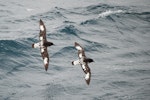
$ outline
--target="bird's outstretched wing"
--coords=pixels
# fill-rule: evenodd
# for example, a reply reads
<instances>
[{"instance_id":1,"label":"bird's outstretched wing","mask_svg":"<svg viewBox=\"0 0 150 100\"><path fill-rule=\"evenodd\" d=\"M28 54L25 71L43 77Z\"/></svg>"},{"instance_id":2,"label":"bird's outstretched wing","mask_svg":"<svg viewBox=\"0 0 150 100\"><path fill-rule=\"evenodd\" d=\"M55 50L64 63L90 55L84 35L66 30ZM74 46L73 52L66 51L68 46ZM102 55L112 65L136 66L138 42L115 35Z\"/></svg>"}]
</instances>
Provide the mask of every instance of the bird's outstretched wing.
<instances>
[{"instance_id":1,"label":"bird's outstretched wing","mask_svg":"<svg viewBox=\"0 0 150 100\"><path fill-rule=\"evenodd\" d=\"M79 64L79 61L81 66L81 67L85 74L85 80L88 85L90 84L91 74L91 72L87 62L83 62L85 61L82 59L86 59L85 52L84 54L84 49L78 44L80 43L75 42L75 47L78 51L78 56L80 60L73 61L72 64L74 65Z\"/></svg>"},{"instance_id":2,"label":"bird's outstretched wing","mask_svg":"<svg viewBox=\"0 0 150 100\"><path fill-rule=\"evenodd\" d=\"M40 42L36 43L34 43L32 44L32 48L40 48Z\"/></svg>"},{"instance_id":3,"label":"bird's outstretched wing","mask_svg":"<svg viewBox=\"0 0 150 100\"><path fill-rule=\"evenodd\" d=\"M45 68L46 72L47 71L49 63L49 55L47 49L47 47L41 47L41 53L43 60Z\"/></svg>"},{"instance_id":4,"label":"bird's outstretched wing","mask_svg":"<svg viewBox=\"0 0 150 100\"><path fill-rule=\"evenodd\" d=\"M81 63L82 70L84 71L85 75L85 80L88 85L89 85L91 77L91 72L89 67L87 63L83 63L82 65Z\"/></svg>"},{"instance_id":5,"label":"bird's outstretched wing","mask_svg":"<svg viewBox=\"0 0 150 100\"><path fill-rule=\"evenodd\" d=\"M78 44L80 43L75 42L75 47L78 51L78 56L80 60L82 58L85 57L84 49Z\"/></svg>"},{"instance_id":6,"label":"bird's outstretched wing","mask_svg":"<svg viewBox=\"0 0 150 100\"><path fill-rule=\"evenodd\" d=\"M40 29L39 37L40 41L46 41L47 40L46 37L46 28L42 20L40 19L39 25Z\"/></svg>"},{"instance_id":7,"label":"bird's outstretched wing","mask_svg":"<svg viewBox=\"0 0 150 100\"><path fill-rule=\"evenodd\" d=\"M41 56L42 56L45 68L46 72L47 71L49 63L49 55L48 54L47 47L44 46L44 43L47 41L46 36L46 28L42 20L40 19L39 25L40 29L39 37L40 41L40 43L41 47L40 45Z\"/></svg>"}]
</instances>

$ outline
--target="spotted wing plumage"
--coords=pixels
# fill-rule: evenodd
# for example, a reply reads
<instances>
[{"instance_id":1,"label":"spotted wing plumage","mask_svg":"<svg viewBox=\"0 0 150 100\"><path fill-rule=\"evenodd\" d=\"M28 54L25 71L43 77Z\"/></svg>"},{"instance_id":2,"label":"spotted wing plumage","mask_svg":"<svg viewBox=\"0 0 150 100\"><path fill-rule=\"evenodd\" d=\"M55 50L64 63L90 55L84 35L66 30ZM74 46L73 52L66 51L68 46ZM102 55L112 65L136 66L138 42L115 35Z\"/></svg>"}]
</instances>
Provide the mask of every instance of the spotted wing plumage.
<instances>
[{"instance_id":1,"label":"spotted wing plumage","mask_svg":"<svg viewBox=\"0 0 150 100\"><path fill-rule=\"evenodd\" d=\"M49 55L47 49L47 47L45 47L44 50L44 52L41 52L41 53L43 60L45 68L46 72L47 71L49 63Z\"/></svg>"},{"instance_id":2,"label":"spotted wing plumage","mask_svg":"<svg viewBox=\"0 0 150 100\"><path fill-rule=\"evenodd\" d=\"M41 42L43 39L43 41L47 41L46 38L46 28L42 20L40 19L39 25L40 29L40 31L39 36Z\"/></svg>"},{"instance_id":3,"label":"spotted wing plumage","mask_svg":"<svg viewBox=\"0 0 150 100\"><path fill-rule=\"evenodd\" d=\"M40 18L40 26L39 24L40 29L39 38L41 46L40 45L41 56L42 56L45 68L46 72L47 71L49 63L49 55L47 49L46 45L45 47L44 44L47 40L46 39L46 28L42 20Z\"/></svg>"},{"instance_id":4,"label":"spotted wing plumage","mask_svg":"<svg viewBox=\"0 0 150 100\"><path fill-rule=\"evenodd\" d=\"M89 67L87 63L85 65L86 70L84 70L85 76L85 80L88 85L90 84L91 76L91 72Z\"/></svg>"},{"instance_id":5,"label":"spotted wing plumage","mask_svg":"<svg viewBox=\"0 0 150 100\"><path fill-rule=\"evenodd\" d=\"M84 54L84 50L76 41L75 43L75 47L78 51L78 55L80 62L81 67L85 74L85 80L88 85L89 85L91 77L91 72L87 62L84 62L84 59L86 59L85 52ZM74 62L75 62L75 61L74 60Z\"/></svg>"},{"instance_id":6,"label":"spotted wing plumage","mask_svg":"<svg viewBox=\"0 0 150 100\"><path fill-rule=\"evenodd\" d=\"M78 51L78 56L80 60L82 57L85 57L84 49L76 42L75 43L75 47Z\"/></svg>"}]
</instances>

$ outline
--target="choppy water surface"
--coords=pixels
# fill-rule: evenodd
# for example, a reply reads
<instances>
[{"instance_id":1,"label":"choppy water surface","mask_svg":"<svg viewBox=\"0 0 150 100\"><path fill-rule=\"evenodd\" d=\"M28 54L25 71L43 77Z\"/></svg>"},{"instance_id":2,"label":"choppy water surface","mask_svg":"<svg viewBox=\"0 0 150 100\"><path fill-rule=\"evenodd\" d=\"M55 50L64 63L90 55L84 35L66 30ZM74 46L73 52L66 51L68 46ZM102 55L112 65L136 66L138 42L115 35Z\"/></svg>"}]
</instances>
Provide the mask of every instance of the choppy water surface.
<instances>
[{"instance_id":1,"label":"choppy water surface","mask_svg":"<svg viewBox=\"0 0 150 100\"><path fill-rule=\"evenodd\" d=\"M150 4L149 0L142 1L138 0L131 1L115 0L110 1L106 0L43 0L21 1L17 0L11 1L6 0L4 1L0 0L0 5L0 59L0 99L3 100L86 100L150 100L150 11ZM42 19L45 23L47 30L47 39L56 44L48 49L50 60L49 68L47 72L44 69L42 60L39 49L31 49L31 43L38 42L39 26L39 19ZM92 75L90 86L87 86L84 80L84 74L82 71L80 66L72 66L70 62L77 59L77 51L74 47L74 42L79 42L85 49L86 56L93 58L95 62L88 65L91 67Z\"/></svg>"}]
</instances>

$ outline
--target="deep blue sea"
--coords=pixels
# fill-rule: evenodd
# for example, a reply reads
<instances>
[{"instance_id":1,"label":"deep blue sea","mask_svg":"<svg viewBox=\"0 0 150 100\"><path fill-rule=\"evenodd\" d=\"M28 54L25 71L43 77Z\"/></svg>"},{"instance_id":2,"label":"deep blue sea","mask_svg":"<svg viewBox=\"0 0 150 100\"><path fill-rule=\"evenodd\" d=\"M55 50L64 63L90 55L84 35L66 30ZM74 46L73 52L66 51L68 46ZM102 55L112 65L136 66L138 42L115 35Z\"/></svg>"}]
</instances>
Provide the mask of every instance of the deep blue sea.
<instances>
[{"instance_id":1,"label":"deep blue sea","mask_svg":"<svg viewBox=\"0 0 150 100\"><path fill-rule=\"evenodd\" d=\"M150 0L0 0L0 100L150 100ZM39 49L33 49L31 44L39 41L39 20L42 19L47 29L47 40L56 44L48 48L49 58L50 56L49 68L47 72L45 71L42 58ZM74 42L77 42L84 47L86 56L92 58L96 62L88 64L90 66L92 75L89 87L84 80L84 73L79 65L72 66L71 61L78 59L77 51L74 47Z\"/></svg>"}]
</instances>

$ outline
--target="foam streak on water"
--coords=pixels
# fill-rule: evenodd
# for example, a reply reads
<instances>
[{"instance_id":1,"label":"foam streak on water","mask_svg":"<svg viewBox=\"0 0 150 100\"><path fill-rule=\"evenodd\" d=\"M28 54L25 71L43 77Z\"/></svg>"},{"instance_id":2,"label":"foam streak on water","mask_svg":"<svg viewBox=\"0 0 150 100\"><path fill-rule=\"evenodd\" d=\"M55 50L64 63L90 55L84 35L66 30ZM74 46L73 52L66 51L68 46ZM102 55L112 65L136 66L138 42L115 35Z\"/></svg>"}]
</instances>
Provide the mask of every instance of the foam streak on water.
<instances>
[{"instance_id":1,"label":"foam streak on water","mask_svg":"<svg viewBox=\"0 0 150 100\"><path fill-rule=\"evenodd\" d=\"M114 11L108 10L99 14L99 17L104 17L108 16L112 14L125 13L125 11L121 10Z\"/></svg>"},{"instance_id":2,"label":"foam streak on water","mask_svg":"<svg viewBox=\"0 0 150 100\"><path fill-rule=\"evenodd\" d=\"M15 0L11 1L5 0L0 1L0 55L0 100L84 100L149 100L150 98L150 44L150 6L149 0L140 1L140 0L98 0L41 0L27 0L23 1ZM44 22L47 30L47 39L55 44L48 49L50 59L49 68L47 72L44 69L43 61L39 49L34 49L31 47L32 43L37 43L39 38L39 21L41 18ZM86 85L84 78L84 74L80 66L72 66L71 62L77 59L77 51L74 47L74 42L80 43L85 49L86 56L94 59L94 63L89 64L92 73L91 82L89 86Z\"/></svg>"}]
</instances>

